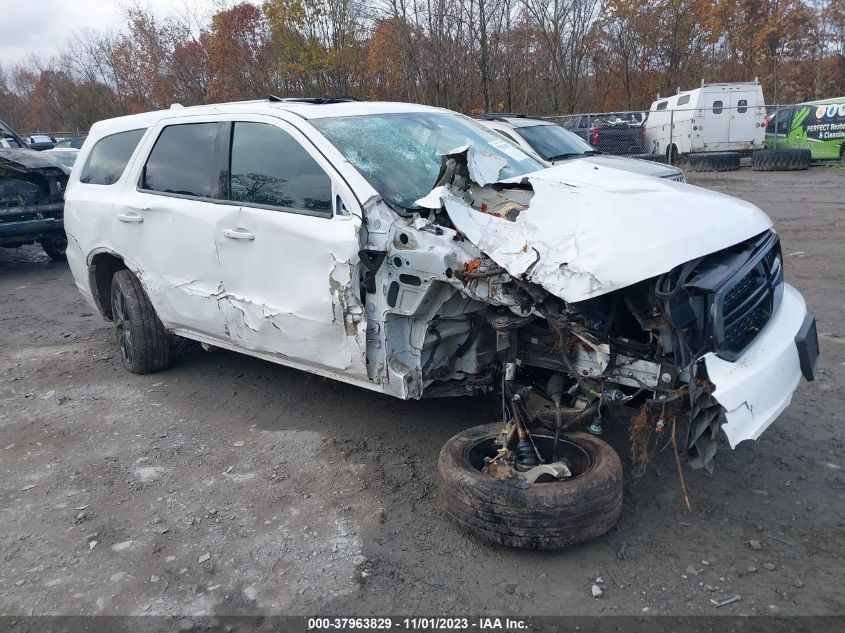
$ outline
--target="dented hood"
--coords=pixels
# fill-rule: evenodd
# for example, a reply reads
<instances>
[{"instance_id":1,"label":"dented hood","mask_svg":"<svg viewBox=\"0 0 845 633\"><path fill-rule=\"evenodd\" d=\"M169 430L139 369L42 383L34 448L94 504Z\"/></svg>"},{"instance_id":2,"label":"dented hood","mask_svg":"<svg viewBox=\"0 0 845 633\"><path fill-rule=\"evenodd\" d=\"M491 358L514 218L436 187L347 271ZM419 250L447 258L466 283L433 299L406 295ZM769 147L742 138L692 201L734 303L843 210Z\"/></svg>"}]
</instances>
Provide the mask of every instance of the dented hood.
<instances>
[{"instance_id":1,"label":"dented hood","mask_svg":"<svg viewBox=\"0 0 845 633\"><path fill-rule=\"evenodd\" d=\"M0 153L0 170L22 173L30 171L40 172L46 175L67 175L70 171L54 158L42 152L29 149L17 148L1 148Z\"/></svg>"},{"instance_id":2,"label":"dented hood","mask_svg":"<svg viewBox=\"0 0 845 633\"><path fill-rule=\"evenodd\" d=\"M456 228L489 257L514 276L530 280L570 303L598 296L665 273L680 264L730 246L767 230L772 224L766 214L750 203L697 187L645 176L584 161L574 161L530 174L524 177L481 187L471 202L448 187L438 187L417 203L424 207L444 206ZM509 195L501 185L521 181L534 189L527 207L504 218L481 209L485 192ZM486 178L473 178L473 163L483 162L477 156L469 164L471 180L485 182Z\"/></svg>"}]
</instances>

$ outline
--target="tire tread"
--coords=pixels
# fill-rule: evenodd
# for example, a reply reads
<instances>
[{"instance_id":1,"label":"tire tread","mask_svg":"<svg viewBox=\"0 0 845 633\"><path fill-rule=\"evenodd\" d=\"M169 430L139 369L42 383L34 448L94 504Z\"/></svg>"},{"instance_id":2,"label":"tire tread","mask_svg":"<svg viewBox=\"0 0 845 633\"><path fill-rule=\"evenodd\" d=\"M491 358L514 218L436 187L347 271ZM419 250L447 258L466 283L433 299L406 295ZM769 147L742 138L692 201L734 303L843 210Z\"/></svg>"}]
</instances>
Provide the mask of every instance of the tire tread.
<instances>
[{"instance_id":1,"label":"tire tread","mask_svg":"<svg viewBox=\"0 0 845 633\"><path fill-rule=\"evenodd\" d=\"M806 149L796 149L769 149L756 151L752 155L752 170L757 171L793 171L809 169L811 162L812 155L810 150Z\"/></svg>"},{"instance_id":2,"label":"tire tread","mask_svg":"<svg viewBox=\"0 0 845 633\"><path fill-rule=\"evenodd\" d=\"M169 368L172 363L172 339L164 328L137 277L130 270L124 269L116 272L113 277L112 284L118 284L125 298L127 312L129 317L133 348L132 363L124 364L132 373L144 374L157 372Z\"/></svg>"},{"instance_id":3,"label":"tire tread","mask_svg":"<svg viewBox=\"0 0 845 633\"><path fill-rule=\"evenodd\" d=\"M501 425L495 424L467 430L451 438L442 448L438 462L438 502L443 512L458 525L485 541L510 547L538 549L554 549L570 546L600 536L612 528L620 516L623 499L622 463L613 449L603 441L586 433L572 433L567 438L589 451L594 461L592 469L571 481L558 484L536 484L524 489L486 476L473 467L465 457L466 450L471 446L496 434Z\"/></svg>"},{"instance_id":4,"label":"tire tread","mask_svg":"<svg viewBox=\"0 0 845 633\"><path fill-rule=\"evenodd\" d=\"M740 166L740 152L707 152L703 153L688 154L687 159L687 169L692 172L724 172L737 170Z\"/></svg>"}]
</instances>

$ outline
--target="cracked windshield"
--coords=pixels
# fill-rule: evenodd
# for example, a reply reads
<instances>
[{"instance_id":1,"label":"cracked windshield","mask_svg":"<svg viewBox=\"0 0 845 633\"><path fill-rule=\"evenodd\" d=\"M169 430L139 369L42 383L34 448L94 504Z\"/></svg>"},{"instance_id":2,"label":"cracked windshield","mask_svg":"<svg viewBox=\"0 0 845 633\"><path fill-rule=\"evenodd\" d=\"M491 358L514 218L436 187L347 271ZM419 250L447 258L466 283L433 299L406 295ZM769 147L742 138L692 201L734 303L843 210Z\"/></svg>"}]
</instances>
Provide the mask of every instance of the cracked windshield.
<instances>
[{"instance_id":1,"label":"cracked windshield","mask_svg":"<svg viewBox=\"0 0 845 633\"><path fill-rule=\"evenodd\" d=\"M441 166L441 156L459 147L469 145L478 150L504 159L505 163L499 174L500 179L524 175L544 168L541 164L495 133L482 127L469 119L450 113L416 113L384 114L313 119L311 123L324 134L385 199L405 209L417 209L416 201L430 192L436 182Z\"/></svg>"}]
</instances>

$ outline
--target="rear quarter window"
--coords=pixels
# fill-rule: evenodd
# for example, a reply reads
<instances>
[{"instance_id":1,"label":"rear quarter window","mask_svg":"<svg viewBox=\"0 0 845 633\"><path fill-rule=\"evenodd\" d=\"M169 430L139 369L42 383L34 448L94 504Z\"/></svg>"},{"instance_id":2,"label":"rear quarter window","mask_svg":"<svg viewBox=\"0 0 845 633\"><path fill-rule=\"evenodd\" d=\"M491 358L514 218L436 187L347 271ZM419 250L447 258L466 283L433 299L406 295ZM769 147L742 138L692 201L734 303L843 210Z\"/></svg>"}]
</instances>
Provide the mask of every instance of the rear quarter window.
<instances>
[{"instance_id":1,"label":"rear quarter window","mask_svg":"<svg viewBox=\"0 0 845 633\"><path fill-rule=\"evenodd\" d=\"M146 130L146 128L117 133L103 137L93 147L80 174L80 182L88 184L103 185L112 185L120 179L130 158Z\"/></svg>"}]
</instances>

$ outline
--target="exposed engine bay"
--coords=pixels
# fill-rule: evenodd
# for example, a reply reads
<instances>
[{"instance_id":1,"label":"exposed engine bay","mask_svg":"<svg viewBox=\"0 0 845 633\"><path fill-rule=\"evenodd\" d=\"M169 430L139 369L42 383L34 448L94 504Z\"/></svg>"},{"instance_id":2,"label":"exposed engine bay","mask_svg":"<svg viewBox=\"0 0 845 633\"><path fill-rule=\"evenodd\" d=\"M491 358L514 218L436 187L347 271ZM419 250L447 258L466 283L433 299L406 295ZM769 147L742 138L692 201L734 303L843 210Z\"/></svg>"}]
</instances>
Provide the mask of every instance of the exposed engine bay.
<instances>
[{"instance_id":1,"label":"exposed engine bay","mask_svg":"<svg viewBox=\"0 0 845 633\"><path fill-rule=\"evenodd\" d=\"M508 233L533 213L538 183L528 179L498 182L496 158L462 147L445 157L435 190L399 221L391 222L387 249L363 248L364 275L361 283L368 323L367 354L370 379L393 382L400 377L403 397L455 395L495 391L501 394L503 432L500 455L485 467L496 477L567 477L567 464L556 460L561 433L578 428L601 434L602 411L613 406L630 410L632 453L646 453L653 436L669 428L693 467L711 468L726 411L715 398L703 358L706 353L730 361L739 357L775 313L783 295L783 274L777 233L766 227L749 239L714 252L696 253L671 269L631 283L609 274L609 281L576 266L556 261L539 245L529 246ZM540 423L526 405L538 396L552 405L556 419L545 425L556 441L550 455L543 456L531 442L530 430ZM589 245L572 244L555 252L576 251L581 258ZM382 313L374 303L373 295L387 299ZM635 454L635 463L648 458Z\"/></svg>"}]
</instances>

